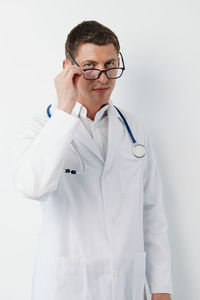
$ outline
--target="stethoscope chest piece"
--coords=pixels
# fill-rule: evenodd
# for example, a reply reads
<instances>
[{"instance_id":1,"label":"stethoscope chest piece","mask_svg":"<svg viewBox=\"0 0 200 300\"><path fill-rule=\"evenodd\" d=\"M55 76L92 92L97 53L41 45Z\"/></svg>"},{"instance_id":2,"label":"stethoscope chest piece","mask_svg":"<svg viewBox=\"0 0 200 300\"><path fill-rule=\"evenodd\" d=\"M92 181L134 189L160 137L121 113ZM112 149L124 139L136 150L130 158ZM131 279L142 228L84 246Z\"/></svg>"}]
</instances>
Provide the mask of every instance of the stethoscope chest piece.
<instances>
[{"instance_id":1,"label":"stethoscope chest piece","mask_svg":"<svg viewBox=\"0 0 200 300\"><path fill-rule=\"evenodd\" d=\"M133 153L137 158L141 158L145 155L146 151L145 146L143 144L139 144L135 143L133 149Z\"/></svg>"}]
</instances>

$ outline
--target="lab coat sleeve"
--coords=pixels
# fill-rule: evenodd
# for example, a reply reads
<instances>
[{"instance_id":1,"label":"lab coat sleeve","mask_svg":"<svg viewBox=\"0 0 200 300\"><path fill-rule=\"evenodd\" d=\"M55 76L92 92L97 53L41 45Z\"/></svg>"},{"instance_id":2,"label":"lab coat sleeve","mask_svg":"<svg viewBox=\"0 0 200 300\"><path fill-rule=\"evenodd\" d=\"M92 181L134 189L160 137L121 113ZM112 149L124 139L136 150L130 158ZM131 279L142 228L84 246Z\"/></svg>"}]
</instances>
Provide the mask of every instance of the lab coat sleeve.
<instances>
[{"instance_id":1,"label":"lab coat sleeve","mask_svg":"<svg viewBox=\"0 0 200 300\"><path fill-rule=\"evenodd\" d=\"M41 114L35 115L23 123L23 127L18 131L13 151L12 162L12 179L13 183L21 195L25 196L25 197L41 201L45 201L49 195L55 191L57 187L64 163L64 158L66 157L67 149L71 142L74 133L79 123L79 119L57 108L56 108L50 119L45 117Z\"/></svg>"},{"instance_id":2,"label":"lab coat sleeve","mask_svg":"<svg viewBox=\"0 0 200 300\"><path fill-rule=\"evenodd\" d=\"M162 185L160 174L154 151L151 143L146 136L146 146L147 150L144 183L144 207L143 211L144 239L144 246L146 253L146 276L149 287L151 293L168 293L172 295L171 264L171 256L168 238L168 226L164 207Z\"/></svg>"}]
</instances>

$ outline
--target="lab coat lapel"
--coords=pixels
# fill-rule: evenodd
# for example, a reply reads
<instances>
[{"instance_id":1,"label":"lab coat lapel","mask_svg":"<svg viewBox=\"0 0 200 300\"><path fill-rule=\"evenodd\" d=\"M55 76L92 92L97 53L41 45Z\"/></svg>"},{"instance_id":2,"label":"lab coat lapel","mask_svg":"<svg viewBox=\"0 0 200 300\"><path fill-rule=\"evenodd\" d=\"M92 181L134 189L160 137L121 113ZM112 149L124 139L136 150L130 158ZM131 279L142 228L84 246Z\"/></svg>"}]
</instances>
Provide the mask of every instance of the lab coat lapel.
<instances>
[{"instance_id":1,"label":"lab coat lapel","mask_svg":"<svg viewBox=\"0 0 200 300\"><path fill-rule=\"evenodd\" d=\"M108 147L107 151L106 160L104 160L104 158L98 147L91 136L87 129L84 125L81 120L76 133L75 134L73 139L75 143L77 141L76 140L84 144L85 148L86 147L101 160L102 163L105 164L105 169L112 167L112 163L116 153L118 151L124 132L124 127L125 127L122 119L117 111L114 106L112 102L111 103L111 104L107 111L108 113Z\"/></svg>"},{"instance_id":2,"label":"lab coat lapel","mask_svg":"<svg viewBox=\"0 0 200 300\"><path fill-rule=\"evenodd\" d=\"M108 109L108 146L106 160L105 165L105 169L112 167L113 160L118 150L123 137L124 131L124 124L122 119L119 115L119 114L115 108L114 105L110 105L112 106Z\"/></svg>"},{"instance_id":3,"label":"lab coat lapel","mask_svg":"<svg viewBox=\"0 0 200 300\"><path fill-rule=\"evenodd\" d=\"M74 135L73 140L75 143L80 142L91 152L99 158L104 165L105 161L104 158L97 145L96 144L88 131L88 130L80 119L79 118L80 123L77 130Z\"/></svg>"},{"instance_id":4,"label":"lab coat lapel","mask_svg":"<svg viewBox=\"0 0 200 300\"><path fill-rule=\"evenodd\" d=\"M105 161L104 158L97 145L96 144L88 131L88 130L80 119L79 120L80 123L73 137L73 140L75 144L81 143L89 150L95 155L99 158L99 159L104 165ZM58 106L55 104L53 104L50 109L51 116L56 107Z\"/></svg>"}]
</instances>

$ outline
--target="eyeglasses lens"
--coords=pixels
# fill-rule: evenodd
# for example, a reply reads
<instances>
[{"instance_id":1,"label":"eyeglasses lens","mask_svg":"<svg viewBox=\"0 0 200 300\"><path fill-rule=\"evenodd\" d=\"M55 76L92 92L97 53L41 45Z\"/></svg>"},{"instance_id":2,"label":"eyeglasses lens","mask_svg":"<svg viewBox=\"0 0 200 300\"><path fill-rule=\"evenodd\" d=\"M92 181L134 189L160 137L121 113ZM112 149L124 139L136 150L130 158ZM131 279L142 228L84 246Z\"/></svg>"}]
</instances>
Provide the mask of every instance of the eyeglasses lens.
<instances>
[{"instance_id":1,"label":"eyeglasses lens","mask_svg":"<svg viewBox=\"0 0 200 300\"><path fill-rule=\"evenodd\" d=\"M107 70L107 77L111 79L114 79L120 77L122 74L123 70L121 69L115 68L117 69L111 69ZM86 79L97 79L99 75L99 71L97 70L86 70L85 72L84 70L84 75Z\"/></svg>"},{"instance_id":2,"label":"eyeglasses lens","mask_svg":"<svg viewBox=\"0 0 200 300\"><path fill-rule=\"evenodd\" d=\"M123 73L122 69L121 69L115 68L117 69L111 69L107 71L107 77L112 79L113 78L114 79L119 77L120 75L121 77L122 71Z\"/></svg>"}]
</instances>

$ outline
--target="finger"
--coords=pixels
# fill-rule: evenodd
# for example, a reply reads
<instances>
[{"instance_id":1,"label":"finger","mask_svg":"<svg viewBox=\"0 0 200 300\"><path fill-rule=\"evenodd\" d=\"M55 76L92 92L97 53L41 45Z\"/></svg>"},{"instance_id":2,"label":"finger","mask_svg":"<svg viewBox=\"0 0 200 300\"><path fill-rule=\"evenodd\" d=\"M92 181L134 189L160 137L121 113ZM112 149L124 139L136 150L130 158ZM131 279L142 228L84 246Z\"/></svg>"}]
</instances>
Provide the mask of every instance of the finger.
<instances>
[{"instance_id":1,"label":"finger","mask_svg":"<svg viewBox=\"0 0 200 300\"><path fill-rule=\"evenodd\" d=\"M71 67L72 69L72 66L68 63L69 64L66 64L62 71L58 74L57 75L54 80L61 80L65 79Z\"/></svg>"},{"instance_id":2,"label":"finger","mask_svg":"<svg viewBox=\"0 0 200 300\"><path fill-rule=\"evenodd\" d=\"M74 66L70 67L70 68L66 75L66 78L71 78L71 80L74 76L75 75L83 75L83 71L78 67L77 66Z\"/></svg>"},{"instance_id":3,"label":"finger","mask_svg":"<svg viewBox=\"0 0 200 300\"><path fill-rule=\"evenodd\" d=\"M75 74L72 80L73 80L73 84L75 88L76 89L77 89L77 85L78 79L79 79L81 75Z\"/></svg>"}]
</instances>

